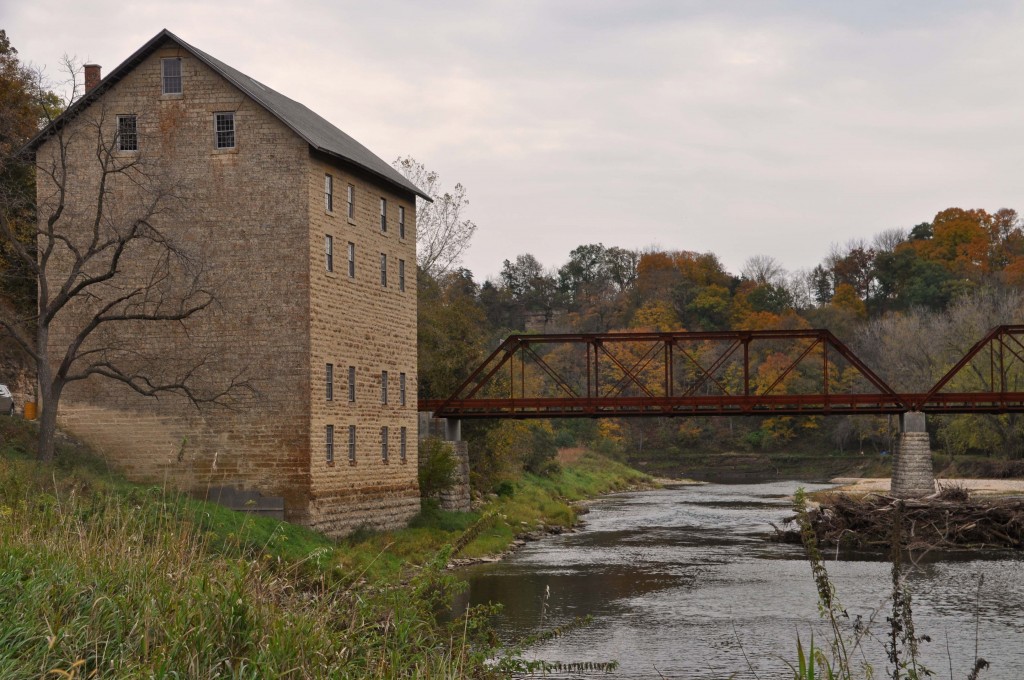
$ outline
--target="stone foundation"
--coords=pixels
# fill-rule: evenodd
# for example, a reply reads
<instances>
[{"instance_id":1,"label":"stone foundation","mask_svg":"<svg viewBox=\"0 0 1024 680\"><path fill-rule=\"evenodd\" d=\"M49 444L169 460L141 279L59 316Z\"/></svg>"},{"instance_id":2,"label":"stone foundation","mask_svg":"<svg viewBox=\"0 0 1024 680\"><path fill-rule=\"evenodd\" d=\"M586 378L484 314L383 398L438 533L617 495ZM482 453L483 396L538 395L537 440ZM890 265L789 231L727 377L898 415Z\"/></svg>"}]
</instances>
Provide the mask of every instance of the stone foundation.
<instances>
[{"instance_id":1,"label":"stone foundation","mask_svg":"<svg viewBox=\"0 0 1024 680\"><path fill-rule=\"evenodd\" d=\"M334 538L341 538L360 528L382 531L404 528L420 509L419 487L414 483L385 488L377 487L323 496L310 502L310 521L306 524L314 530Z\"/></svg>"}]
</instances>

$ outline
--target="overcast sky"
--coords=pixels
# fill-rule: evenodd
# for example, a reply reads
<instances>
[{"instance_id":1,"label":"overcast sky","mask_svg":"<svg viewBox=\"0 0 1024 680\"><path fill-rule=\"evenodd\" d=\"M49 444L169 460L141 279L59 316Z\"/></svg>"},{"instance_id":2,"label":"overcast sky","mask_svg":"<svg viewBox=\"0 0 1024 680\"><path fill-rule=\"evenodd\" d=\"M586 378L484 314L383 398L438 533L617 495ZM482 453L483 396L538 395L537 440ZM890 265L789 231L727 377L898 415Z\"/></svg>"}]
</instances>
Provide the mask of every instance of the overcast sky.
<instances>
[{"instance_id":1,"label":"overcast sky","mask_svg":"<svg viewBox=\"0 0 1024 680\"><path fill-rule=\"evenodd\" d=\"M772 255L790 270L815 266L834 244L927 220L946 207L1024 210L1021 158L1024 135L1024 2L874 1L513 0L420 0L187 2L88 0L1 0L0 23L22 59L57 75L63 53L101 64L107 73L163 28L323 115L388 161L409 154L440 174L445 184L464 183L471 202L468 214L480 227L464 263L481 280L500 271L502 260L529 251L548 267L562 265L571 249L583 243L715 252L733 273L753 254Z\"/></svg>"}]
</instances>

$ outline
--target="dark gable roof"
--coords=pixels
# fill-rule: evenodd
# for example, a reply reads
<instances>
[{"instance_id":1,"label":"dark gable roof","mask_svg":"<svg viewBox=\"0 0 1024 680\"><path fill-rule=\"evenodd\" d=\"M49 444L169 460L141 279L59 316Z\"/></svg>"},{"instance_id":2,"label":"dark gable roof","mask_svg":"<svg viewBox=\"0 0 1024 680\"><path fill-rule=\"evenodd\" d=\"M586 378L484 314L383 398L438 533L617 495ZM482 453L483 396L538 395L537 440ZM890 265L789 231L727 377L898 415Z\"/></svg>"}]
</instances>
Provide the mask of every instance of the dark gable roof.
<instances>
[{"instance_id":1,"label":"dark gable roof","mask_svg":"<svg viewBox=\"0 0 1024 680\"><path fill-rule=\"evenodd\" d=\"M173 41L220 75L280 120L317 151L351 163L395 186L428 200L432 199L386 162L347 134L305 106L279 93L185 42L169 31L164 29L105 77L96 87L78 100L64 113L30 142L26 148L35 150L50 133L51 129L78 114L168 40Z\"/></svg>"}]
</instances>

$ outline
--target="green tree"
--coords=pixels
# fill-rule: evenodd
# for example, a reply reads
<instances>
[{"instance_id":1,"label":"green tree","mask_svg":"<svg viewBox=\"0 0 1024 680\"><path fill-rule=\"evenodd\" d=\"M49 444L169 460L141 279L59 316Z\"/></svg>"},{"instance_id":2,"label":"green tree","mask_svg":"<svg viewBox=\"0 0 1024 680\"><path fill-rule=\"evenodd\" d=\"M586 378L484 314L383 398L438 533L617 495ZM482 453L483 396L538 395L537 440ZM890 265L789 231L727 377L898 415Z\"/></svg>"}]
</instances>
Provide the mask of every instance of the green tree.
<instances>
[{"instance_id":1,"label":"green tree","mask_svg":"<svg viewBox=\"0 0 1024 680\"><path fill-rule=\"evenodd\" d=\"M487 337L485 313L477 298L479 291L468 270L458 269L436 279L424 270L418 272L418 387L421 398L446 398L468 377L470 371L484 358Z\"/></svg>"},{"instance_id":2,"label":"green tree","mask_svg":"<svg viewBox=\"0 0 1024 680\"><path fill-rule=\"evenodd\" d=\"M4 211L2 218L7 227L0 235L0 294L13 305L14 313L25 319L33 315L36 299L36 280L27 259L18 255L21 250L33 258L35 253L34 167L17 159L21 149L40 129L42 124L60 112L57 96L43 88L39 77L19 62L17 51L10 43L5 31L0 28L0 205Z\"/></svg>"}]
</instances>

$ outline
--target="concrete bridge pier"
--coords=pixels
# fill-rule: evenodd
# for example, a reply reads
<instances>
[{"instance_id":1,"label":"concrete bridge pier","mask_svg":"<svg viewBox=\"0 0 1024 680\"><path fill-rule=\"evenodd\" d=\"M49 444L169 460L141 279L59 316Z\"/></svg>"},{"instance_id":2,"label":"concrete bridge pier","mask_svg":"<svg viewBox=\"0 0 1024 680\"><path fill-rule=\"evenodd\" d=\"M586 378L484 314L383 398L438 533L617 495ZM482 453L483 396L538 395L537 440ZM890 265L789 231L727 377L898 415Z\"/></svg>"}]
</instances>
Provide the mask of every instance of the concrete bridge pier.
<instances>
[{"instance_id":1,"label":"concrete bridge pier","mask_svg":"<svg viewBox=\"0 0 1024 680\"><path fill-rule=\"evenodd\" d=\"M893 468L891 484L891 493L894 497L903 499L924 497L935 493L935 486L929 436L926 430L926 420L924 412L910 411L900 415L900 433Z\"/></svg>"}]
</instances>

